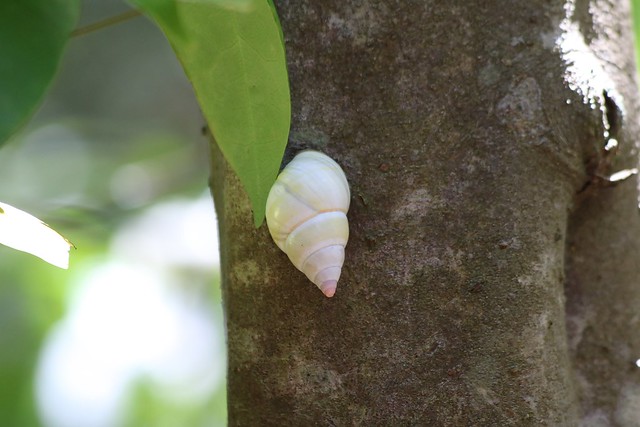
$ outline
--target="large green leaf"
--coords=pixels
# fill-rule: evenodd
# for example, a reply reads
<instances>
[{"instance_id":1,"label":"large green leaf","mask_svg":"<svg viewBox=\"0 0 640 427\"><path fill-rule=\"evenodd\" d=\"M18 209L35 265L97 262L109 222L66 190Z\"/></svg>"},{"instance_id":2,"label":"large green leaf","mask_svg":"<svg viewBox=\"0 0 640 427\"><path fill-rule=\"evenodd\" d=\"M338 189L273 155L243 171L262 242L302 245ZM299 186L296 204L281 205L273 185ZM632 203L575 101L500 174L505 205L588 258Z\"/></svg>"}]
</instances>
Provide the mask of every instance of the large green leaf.
<instances>
[{"instance_id":1,"label":"large green leaf","mask_svg":"<svg viewBox=\"0 0 640 427\"><path fill-rule=\"evenodd\" d=\"M284 36L282 30L277 12L277 10L274 3L273 4L273 0L267 0L274 16L277 25L279 30L279 33L282 43L284 49Z\"/></svg>"},{"instance_id":2,"label":"large green leaf","mask_svg":"<svg viewBox=\"0 0 640 427\"><path fill-rule=\"evenodd\" d=\"M240 178L251 200L256 227L262 224L268 192L277 175L287 141L290 123L290 99L284 47L280 28L271 0L132 0L158 23L171 43L195 89L196 94L213 135L225 157Z\"/></svg>"},{"instance_id":3,"label":"large green leaf","mask_svg":"<svg viewBox=\"0 0 640 427\"><path fill-rule=\"evenodd\" d=\"M35 109L54 76L61 55L66 42L76 23L80 5L79 0L0 0L0 144L4 143L29 117Z\"/></svg>"}]
</instances>

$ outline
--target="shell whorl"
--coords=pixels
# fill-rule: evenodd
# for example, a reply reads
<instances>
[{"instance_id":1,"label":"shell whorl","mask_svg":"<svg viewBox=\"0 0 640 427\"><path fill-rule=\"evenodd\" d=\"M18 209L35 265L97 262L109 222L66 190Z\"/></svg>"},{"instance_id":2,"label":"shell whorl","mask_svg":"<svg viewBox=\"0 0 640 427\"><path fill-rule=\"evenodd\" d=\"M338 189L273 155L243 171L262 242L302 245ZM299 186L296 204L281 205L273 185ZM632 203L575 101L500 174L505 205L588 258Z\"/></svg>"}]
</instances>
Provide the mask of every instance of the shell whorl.
<instances>
[{"instance_id":1,"label":"shell whorl","mask_svg":"<svg viewBox=\"0 0 640 427\"><path fill-rule=\"evenodd\" d=\"M313 151L304 151L296 156L279 175L269 194L266 209L267 224L272 237L280 249L286 253L293 264L321 289L326 296L330 297L334 294L344 260L344 249L347 243L349 232L346 214L350 204L350 192L346 177L338 164L326 155Z\"/></svg>"}]
</instances>

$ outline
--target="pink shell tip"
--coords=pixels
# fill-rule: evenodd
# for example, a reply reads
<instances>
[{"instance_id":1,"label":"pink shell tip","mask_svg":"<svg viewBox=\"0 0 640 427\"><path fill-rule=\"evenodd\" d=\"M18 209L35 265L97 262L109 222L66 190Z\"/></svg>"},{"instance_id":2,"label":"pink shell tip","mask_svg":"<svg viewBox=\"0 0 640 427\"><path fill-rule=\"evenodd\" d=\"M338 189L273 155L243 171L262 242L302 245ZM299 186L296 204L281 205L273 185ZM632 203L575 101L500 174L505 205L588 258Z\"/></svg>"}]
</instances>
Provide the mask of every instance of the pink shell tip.
<instances>
[{"instance_id":1,"label":"pink shell tip","mask_svg":"<svg viewBox=\"0 0 640 427\"><path fill-rule=\"evenodd\" d=\"M333 296L335 294L337 286L337 281L335 280L327 280L321 284L320 289L324 294L325 296L329 298Z\"/></svg>"}]
</instances>

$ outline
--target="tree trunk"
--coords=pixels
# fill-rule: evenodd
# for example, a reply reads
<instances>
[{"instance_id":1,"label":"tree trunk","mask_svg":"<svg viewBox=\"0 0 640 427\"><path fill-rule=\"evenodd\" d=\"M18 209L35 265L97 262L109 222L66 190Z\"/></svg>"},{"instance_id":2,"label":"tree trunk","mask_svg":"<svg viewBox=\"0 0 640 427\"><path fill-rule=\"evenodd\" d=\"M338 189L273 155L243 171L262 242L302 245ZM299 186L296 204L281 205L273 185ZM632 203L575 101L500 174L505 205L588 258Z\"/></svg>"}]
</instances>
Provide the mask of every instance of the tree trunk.
<instances>
[{"instance_id":1,"label":"tree trunk","mask_svg":"<svg viewBox=\"0 0 640 427\"><path fill-rule=\"evenodd\" d=\"M220 221L223 290L228 336L228 374L229 426L363 425L508 426L638 425L640 418L639 326L640 226L634 177L609 186L605 177L621 169L635 167L638 104L628 3L620 0L433 1L279 0L277 4L285 37L291 85L293 117L288 156L305 147L330 154L344 169L351 185L350 239L336 297L328 299L294 267L270 239L266 226L254 230L248 201L236 177L213 148L213 189Z\"/></svg>"}]
</instances>

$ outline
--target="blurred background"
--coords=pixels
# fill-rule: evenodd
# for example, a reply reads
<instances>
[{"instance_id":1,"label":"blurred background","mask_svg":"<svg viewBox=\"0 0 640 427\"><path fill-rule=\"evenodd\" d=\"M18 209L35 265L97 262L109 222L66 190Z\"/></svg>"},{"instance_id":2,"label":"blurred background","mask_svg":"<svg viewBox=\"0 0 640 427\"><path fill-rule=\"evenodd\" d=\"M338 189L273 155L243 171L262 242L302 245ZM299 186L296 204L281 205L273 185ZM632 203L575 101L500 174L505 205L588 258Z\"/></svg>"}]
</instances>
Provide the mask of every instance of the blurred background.
<instances>
[{"instance_id":1,"label":"blurred background","mask_svg":"<svg viewBox=\"0 0 640 427\"><path fill-rule=\"evenodd\" d=\"M219 285L218 246L214 207L208 188L207 140L202 131L204 122L190 85L164 36L149 20L141 17L70 40L57 76L35 118L0 151L0 200L36 215L73 242L69 270L60 270L26 254L0 246L0 426L15 427L226 426L224 333ZM79 28L129 10L126 3L112 0L84 0Z\"/></svg>"},{"instance_id":2,"label":"blurred background","mask_svg":"<svg viewBox=\"0 0 640 427\"><path fill-rule=\"evenodd\" d=\"M0 151L0 200L25 210L46 221L75 244L68 271L58 269L26 254L0 246L0 427L137 427L226 426L224 330L219 285L218 244L214 208L208 189L207 140L202 130L205 124L189 84L171 48L159 30L142 16L120 24L71 39L57 76L35 118ZM129 10L124 2L109 0L84 0L79 28ZM634 15L638 23L640 0L634 0Z\"/></svg>"}]
</instances>

